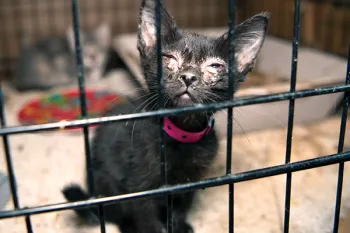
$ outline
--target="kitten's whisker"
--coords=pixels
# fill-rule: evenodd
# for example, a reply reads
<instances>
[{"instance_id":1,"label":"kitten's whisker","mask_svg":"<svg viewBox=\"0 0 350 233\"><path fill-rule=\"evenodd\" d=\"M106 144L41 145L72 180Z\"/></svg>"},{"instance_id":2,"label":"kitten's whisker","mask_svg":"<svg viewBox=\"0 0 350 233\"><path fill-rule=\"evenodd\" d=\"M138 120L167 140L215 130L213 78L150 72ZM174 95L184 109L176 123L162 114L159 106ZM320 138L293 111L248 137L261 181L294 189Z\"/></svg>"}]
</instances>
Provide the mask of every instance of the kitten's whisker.
<instances>
[{"instance_id":1,"label":"kitten's whisker","mask_svg":"<svg viewBox=\"0 0 350 233\"><path fill-rule=\"evenodd\" d=\"M241 108L237 107L233 108L238 111L236 112L239 113L243 113L243 110Z\"/></svg>"},{"instance_id":2,"label":"kitten's whisker","mask_svg":"<svg viewBox=\"0 0 350 233\"><path fill-rule=\"evenodd\" d=\"M240 128L241 130L244 134L247 140L251 146L252 146L252 145L245 131L240 123L233 117L232 118L237 124Z\"/></svg>"},{"instance_id":3,"label":"kitten's whisker","mask_svg":"<svg viewBox=\"0 0 350 233\"><path fill-rule=\"evenodd\" d=\"M133 112L134 113L141 107L145 104L150 101L156 97L157 97L157 94L156 93L154 94L141 103L139 106L137 106ZM126 122L125 126L128 124L129 120L127 121Z\"/></svg>"},{"instance_id":4,"label":"kitten's whisker","mask_svg":"<svg viewBox=\"0 0 350 233\"><path fill-rule=\"evenodd\" d=\"M155 101L157 102L151 107L150 111L154 110L152 109L155 108L155 106L158 106L156 105L160 102L159 101Z\"/></svg>"},{"instance_id":5,"label":"kitten's whisker","mask_svg":"<svg viewBox=\"0 0 350 233\"><path fill-rule=\"evenodd\" d=\"M207 98L208 96L208 95L212 97L216 98L220 100L227 100L227 98L224 94L224 96L221 96L215 93L213 93L209 91L205 91L205 94Z\"/></svg>"},{"instance_id":6,"label":"kitten's whisker","mask_svg":"<svg viewBox=\"0 0 350 233\"><path fill-rule=\"evenodd\" d=\"M129 90L126 88L127 89L123 89L120 91L124 93L122 94L127 94L140 91L148 91L148 89L143 87L139 88L133 88L133 90Z\"/></svg>"},{"instance_id":7,"label":"kitten's whisker","mask_svg":"<svg viewBox=\"0 0 350 233\"><path fill-rule=\"evenodd\" d=\"M140 136L142 140L143 131L143 128L145 121L144 119L141 126L141 136ZM160 101L156 101L156 103L151 107L150 111L152 111L159 102Z\"/></svg>"},{"instance_id":8,"label":"kitten's whisker","mask_svg":"<svg viewBox=\"0 0 350 233\"><path fill-rule=\"evenodd\" d=\"M133 92L141 90L149 90L145 87L133 87L131 91L129 88L120 89L122 90L120 91L123 91L125 93Z\"/></svg>"},{"instance_id":9,"label":"kitten's whisker","mask_svg":"<svg viewBox=\"0 0 350 233\"><path fill-rule=\"evenodd\" d=\"M119 98L120 97L116 97L112 99L107 102L107 105L110 104ZM130 101L129 100L129 102L130 102Z\"/></svg>"},{"instance_id":10,"label":"kitten's whisker","mask_svg":"<svg viewBox=\"0 0 350 233\"><path fill-rule=\"evenodd\" d=\"M133 140L134 135L134 131L136 123L137 120L136 119L133 125L131 137L132 143L133 146L134 138ZM151 98L153 99L146 104L148 105L146 105L142 108L141 112L148 106L153 102L158 99L158 96L155 97L157 98ZM156 103L157 105L157 102Z\"/></svg>"},{"instance_id":11,"label":"kitten's whisker","mask_svg":"<svg viewBox=\"0 0 350 233\"><path fill-rule=\"evenodd\" d=\"M143 131L143 128L145 121L144 119L141 126L141 136L140 136L142 140ZM150 111L152 111L155 106L160 102L158 101L156 101L154 105L151 107Z\"/></svg>"},{"instance_id":12,"label":"kitten's whisker","mask_svg":"<svg viewBox=\"0 0 350 233\"><path fill-rule=\"evenodd\" d=\"M134 120L134 123L132 128L131 139L132 148L134 148L134 141L133 137L134 135L134 131L136 124L137 120Z\"/></svg>"},{"instance_id":13,"label":"kitten's whisker","mask_svg":"<svg viewBox=\"0 0 350 233\"><path fill-rule=\"evenodd\" d=\"M137 100L142 99L140 98L146 97L150 95L152 95L152 93L148 93L144 95L143 95L129 101L129 103L133 103Z\"/></svg>"},{"instance_id":14,"label":"kitten's whisker","mask_svg":"<svg viewBox=\"0 0 350 233\"><path fill-rule=\"evenodd\" d=\"M139 105L137 106L133 112L134 113L141 107L143 106L141 105L147 104L147 102L155 98L156 96L157 98L157 94L153 94L149 97ZM143 97L145 97L144 95Z\"/></svg>"},{"instance_id":15,"label":"kitten's whisker","mask_svg":"<svg viewBox=\"0 0 350 233\"><path fill-rule=\"evenodd\" d=\"M157 98L153 98L147 105L145 105L141 111L142 113L143 109L144 111L146 107L150 105L150 104L156 100L158 100L158 96L155 97ZM150 111L151 111L151 110L150 109Z\"/></svg>"},{"instance_id":16,"label":"kitten's whisker","mask_svg":"<svg viewBox=\"0 0 350 233\"><path fill-rule=\"evenodd\" d=\"M242 126L238 121L238 120L233 117L232 118L237 124L240 128L241 130L244 134L247 140L251 146L252 146L252 145L248 137L248 136ZM222 111L224 110L219 110L221 111L217 111L221 114L223 114L227 119L227 115L226 112Z\"/></svg>"},{"instance_id":17,"label":"kitten's whisker","mask_svg":"<svg viewBox=\"0 0 350 233\"><path fill-rule=\"evenodd\" d=\"M109 104L113 102L120 97L116 97L111 100L106 103ZM135 91L140 90L148 90L145 88L135 88L133 91ZM135 99L136 100L145 96L147 96L147 93L146 95L142 95L142 96ZM131 91L126 92L122 93L125 94L125 95L131 92L133 92ZM129 103L131 102L133 101L129 101Z\"/></svg>"},{"instance_id":18,"label":"kitten's whisker","mask_svg":"<svg viewBox=\"0 0 350 233\"><path fill-rule=\"evenodd\" d=\"M260 114L258 115L263 116L273 120L275 122L277 122L278 126L281 127L285 127L285 125L280 119L276 118L274 114L263 113L265 112L261 110L259 105L253 105L256 107L252 108L246 108L245 112L242 108L235 107L234 109L236 109L240 111L240 113L246 113L248 109L253 113L256 114Z\"/></svg>"},{"instance_id":19,"label":"kitten's whisker","mask_svg":"<svg viewBox=\"0 0 350 233\"><path fill-rule=\"evenodd\" d=\"M168 101L170 101L170 96L169 98L167 94L166 97L166 99L164 104L164 108L165 106L166 108Z\"/></svg>"}]
</instances>

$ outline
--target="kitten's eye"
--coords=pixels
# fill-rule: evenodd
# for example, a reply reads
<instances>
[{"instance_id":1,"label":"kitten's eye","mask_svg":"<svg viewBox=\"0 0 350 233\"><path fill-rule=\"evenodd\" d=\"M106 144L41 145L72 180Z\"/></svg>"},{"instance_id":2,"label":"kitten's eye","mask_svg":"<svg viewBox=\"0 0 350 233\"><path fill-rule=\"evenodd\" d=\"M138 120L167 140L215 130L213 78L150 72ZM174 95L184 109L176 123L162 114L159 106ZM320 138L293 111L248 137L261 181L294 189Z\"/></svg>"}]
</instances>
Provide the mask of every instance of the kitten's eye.
<instances>
[{"instance_id":1,"label":"kitten's eye","mask_svg":"<svg viewBox=\"0 0 350 233\"><path fill-rule=\"evenodd\" d=\"M178 62L175 56L174 56L170 54L162 54L163 58L164 58L163 61L168 69L173 70L177 69L178 67Z\"/></svg>"},{"instance_id":2,"label":"kitten's eye","mask_svg":"<svg viewBox=\"0 0 350 233\"><path fill-rule=\"evenodd\" d=\"M223 65L219 63L214 63L210 65L210 67L215 69L219 69L223 68Z\"/></svg>"},{"instance_id":3,"label":"kitten's eye","mask_svg":"<svg viewBox=\"0 0 350 233\"><path fill-rule=\"evenodd\" d=\"M174 56L170 54L162 54L162 56L168 59L175 59L176 60L175 56Z\"/></svg>"},{"instance_id":4,"label":"kitten's eye","mask_svg":"<svg viewBox=\"0 0 350 233\"><path fill-rule=\"evenodd\" d=\"M215 74L222 71L224 69L224 65L219 63L213 63L207 66L206 67L205 71L209 72L211 74Z\"/></svg>"}]
</instances>

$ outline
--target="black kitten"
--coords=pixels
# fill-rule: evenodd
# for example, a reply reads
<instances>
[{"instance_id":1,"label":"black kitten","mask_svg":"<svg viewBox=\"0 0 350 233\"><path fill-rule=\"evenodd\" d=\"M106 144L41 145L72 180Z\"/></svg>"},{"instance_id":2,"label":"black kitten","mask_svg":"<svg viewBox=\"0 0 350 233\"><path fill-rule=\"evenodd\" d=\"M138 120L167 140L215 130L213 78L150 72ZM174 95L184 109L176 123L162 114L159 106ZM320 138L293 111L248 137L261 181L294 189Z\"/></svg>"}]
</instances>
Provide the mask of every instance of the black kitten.
<instances>
[{"instance_id":1,"label":"black kitten","mask_svg":"<svg viewBox=\"0 0 350 233\"><path fill-rule=\"evenodd\" d=\"M161 29L164 87L164 102L167 108L174 108L199 104L217 102L227 98L228 80L228 49L229 45L227 33L218 38L213 38L186 32L180 30L164 8L161 7ZM93 160L94 182L96 189L96 195L109 196L159 188L163 183L161 174L159 150L160 146L159 118L127 122L120 122L103 125L97 129L92 148ZM179 116L170 117L164 126L167 131L165 145L165 150L167 162L168 184L173 185L181 183L198 181L210 165L217 153L218 145L214 130L208 127L213 111L197 113L185 113ZM147 101L141 100L136 100L131 104L119 105L107 114L114 115L131 113L140 108L140 103L145 103L144 110L149 111L156 105L158 98L156 46L155 10L155 2L150 0L143 0L141 8L138 37L138 47L145 78L148 84L149 90ZM155 198L132 201L106 206L105 211L106 220L116 223L123 233L160 233L165 231L166 221L166 204L162 198ZM257 55L264 41L268 20L267 14L258 14L237 26L235 32L235 65L234 76L237 81L243 81L246 75L252 68ZM192 227L186 221L186 216L193 198L193 192L173 195L173 222L174 232L179 233L193 232ZM76 201L90 198L93 194L87 194L76 184L63 189L64 196L70 201ZM92 209L83 209L75 211L82 217L91 222L98 222L96 210ZM197 132L201 132L196 136L192 136Z\"/></svg>"}]
</instances>

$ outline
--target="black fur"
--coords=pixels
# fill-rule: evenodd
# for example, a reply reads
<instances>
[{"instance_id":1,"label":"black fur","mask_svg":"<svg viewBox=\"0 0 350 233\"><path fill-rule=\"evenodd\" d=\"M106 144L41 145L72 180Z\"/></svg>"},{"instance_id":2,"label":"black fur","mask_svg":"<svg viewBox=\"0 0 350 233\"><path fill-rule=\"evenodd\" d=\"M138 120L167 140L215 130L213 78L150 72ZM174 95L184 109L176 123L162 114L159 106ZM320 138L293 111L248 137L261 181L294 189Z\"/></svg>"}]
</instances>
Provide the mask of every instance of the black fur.
<instances>
[{"instance_id":1,"label":"black fur","mask_svg":"<svg viewBox=\"0 0 350 233\"><path fill-rule=\"evenodd\" d=\"M228 46L226 35L216 38L202 36L181 31L162 6L162 38L164 90L165 97L163 101L168 108L174 108L204 103L211 103L225 99L228 86L227 76ZM143 120L112 123L100 126L97 130L92 145L94 179L97 195L110 196L159 188L164 184L161 175L159 148L160 150L159 118L152 118ZM168 184L172 185L200 180L203 174L216 156L218 144L214 129L207 136L195 143L181 143L166 136L165 151L167 162ZM126 114L143 110L147 111L154 110L159 97L156 73L157 67L156 58L154 20L154 1L148 0L142 2L139 26L138 47L145 76L150 90L147 95L130 103L117 106L106 115ZM155 198L144 200L137 200L106 206L106 220L116 223L123 233L160 233L165 231L166 204L163 198ZM267 25L267 15L259 14L238 26L236 30L236 68L234 72L236 80L244 80L244 76L251 68L263 42ZM186 215L191 205L194 192L173 195L173 214L174 232L179 233L193 232L192 226L186 222ZM208 118L214 113L209 111L198 113L188 113L170 118L179 127L188 131L201 131L207 126ZM91 195L86 193L78 186L73 185L65 188L63 192L68 201L87 200ZM80 209L77 214L91 222L97 222L96 212L91 209Z\"/></svg>"}]
</instances>

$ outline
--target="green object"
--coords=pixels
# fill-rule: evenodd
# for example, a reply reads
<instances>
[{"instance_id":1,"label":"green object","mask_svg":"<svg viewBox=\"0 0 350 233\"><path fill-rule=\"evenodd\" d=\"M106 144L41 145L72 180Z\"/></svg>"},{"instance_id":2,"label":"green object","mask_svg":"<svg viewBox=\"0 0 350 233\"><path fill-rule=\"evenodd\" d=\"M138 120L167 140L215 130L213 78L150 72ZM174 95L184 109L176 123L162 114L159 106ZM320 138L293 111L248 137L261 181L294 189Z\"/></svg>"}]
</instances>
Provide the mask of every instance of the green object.
<instances>
[{"instance_id":1,"label":"green object","mask_svg":"<svg viewBox=\"0 0 350 233\"><path fill-rule=\"evenodd\" d=\"M65 103L65 99L62 95L58 94L53 94L50 98L50 102L54 104L58 104L56 105L61 106Z\"/></svg>"},{"instance_id":2,"label":"green object","mask_svg":"<svg viewBox=\"0 0 350 233\"><path fill-rule=\"evenodd\" d=\"M0 210L4 208L4 207L7 203L9 199L10 195L10 190L8 178L5 174L0 172Z\"/></svg>"}]
</instances>

